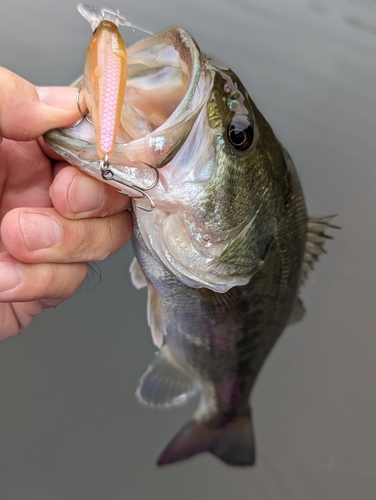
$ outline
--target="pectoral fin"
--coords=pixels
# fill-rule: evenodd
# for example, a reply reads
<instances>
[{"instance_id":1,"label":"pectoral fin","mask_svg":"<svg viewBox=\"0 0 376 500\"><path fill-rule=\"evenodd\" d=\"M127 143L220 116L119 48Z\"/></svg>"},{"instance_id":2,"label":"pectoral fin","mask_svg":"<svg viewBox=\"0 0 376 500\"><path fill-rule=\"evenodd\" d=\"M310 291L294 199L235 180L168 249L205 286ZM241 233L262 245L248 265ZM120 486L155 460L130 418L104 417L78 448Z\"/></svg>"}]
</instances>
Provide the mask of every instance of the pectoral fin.
<instances>
[{"instance_id":1,"label":"pectoral fin","mask_svg":"<svg viewBox=\"0 0 376 500\"><path fill-rule=\"evenodd\" d=\"M167 347L163 347L140 380L136 395L137 399L144 405L160 408L166 408L184 405L186 401L196 394L198 387L197 382L186 372L181 369L172 359Z\"/></svg>"},{"instance_id":2,"label":"pectoral fin","mask_svg":"<svg viewBox=\"0 0 376 500\"><path fill-rule=\"evenodd\" d=\"M134 288L140 289L146 286L147 286L147 281L139 263L135 257L132 261L129 271L130 271L131 278L132 284L136 287Z\"/></svg>"},{"instance_id":3,"label":"pectoral fin","mask_svg":"<svg viewBox=\"0 0 376 500\"><path fill-rule=\"evenodd\" d=\"M131 280L134 286L138 289L148 286L148 294L147 313L148 323L150 327L154 344L159 348L162 346L165 333L165 330L161 313L158 295L152 284L147 282L146 278L136 258L134 258L131 264L130 268Z\"/></svg>"},{"instance_id":4,"label":"pectoral fin","mask_svg":"<svg viewBox=\"0 0 376 500\"><path fill-rule=\"evenodd\" d=\"M157 292L151 284L148 284L148 294L147 311L147 315L148 323L150 327L154 344L159 348L161 348L163 344L163 340L165 335L165 328L163 318L161 314L160 300Z\"/></svg>"}]
</instances>

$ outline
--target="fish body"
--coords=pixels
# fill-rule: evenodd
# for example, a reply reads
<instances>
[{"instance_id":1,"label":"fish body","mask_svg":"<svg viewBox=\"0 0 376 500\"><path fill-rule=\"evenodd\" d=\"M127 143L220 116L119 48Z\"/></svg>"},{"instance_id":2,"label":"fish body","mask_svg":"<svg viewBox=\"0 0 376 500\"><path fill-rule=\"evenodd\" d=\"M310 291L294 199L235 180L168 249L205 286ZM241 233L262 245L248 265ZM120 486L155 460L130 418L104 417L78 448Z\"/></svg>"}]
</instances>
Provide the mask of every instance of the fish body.
<instances>
[{"instance_id":1,"label":"fish body","mask_svg":"<svg viewBox=\"0 0 376 500\"><path fill-rule=\"evenodd\" d=\"M123 187L137 184L142 193L150 183L150 163L158 172L159 182L148 191L154 209L148 212L142 204L149 198L143 196L134 202L134 233L133 242L136 258L131 267L132 280L136 287L148 286L148 319L158 354L140 381L136 396L144 404L158 409L179 406L198 393L199 403L195 415L172 440L159 458L160 465L182 460L201 452L208 451L229 465L252 465L256 459L249 401L251 390L264 361L287 324L299 320L304 311L297 292L322 251L330 218L308 219L301 186L291 159L237 77L231 70L217 67L203 54L187 32L177 29L161 33L128 48L128 78L123 109L127 110L121 122L118 139L126 136L128 140L116 143L110 167L116 179L109 182L131 195L133 190ZM95 135L87 124L78 127L50 131L45 138L47 143L70 162L97 178L101 178L100 158L96 150ZM135 130L135 116L141 119Z\"/></svg>"},{"instance_id":2,"label":"fish body","mask_svg":"<svg viewBox=\"0 0 376 500\"><path fill-rule=\"evenodd\" d=\"M149 287L149 321L159 342L163 339L163 349L141 380L137 394L140 401L155 407L166 407L180 404L198 391L200 398L198 409L192 420L173 440L158 460L161 465L186 458L201 451L210 451L230 465L252 465L255 457L253 433L251 428L249 398L253 385L263 363L288 321L297 295L306 241L307 217L302 190L290 157L277 140L268 124L251 101L242 85L233 73L218 71L208 108L208 119L213 118L216 147L216 168L194 210L200 214L200 225L209 233L224 234L225 243L220 242L218 257L207 263L213 267L211 275L217 276L217 284L211 283L210 288L188 281L186 285L157 258L145 242L143 229L135 216L134 250ZM253 128L258 127L257 142L242 153L229 142L227 135L230 123L247 116ZM235 99L243 101L242 117L228 112ZM179 223L170 230L173 238L179 238ZM178 216L169 214L160 226L170 224L169 219ZM235 93L223 93L225 85ZM158 206L151 216L157 218ZM235 279L242 284L232 286ZM187 221L180 223L187 228ZM182 378L181 387L176 383Z\"/></svg>"}]
</instances>

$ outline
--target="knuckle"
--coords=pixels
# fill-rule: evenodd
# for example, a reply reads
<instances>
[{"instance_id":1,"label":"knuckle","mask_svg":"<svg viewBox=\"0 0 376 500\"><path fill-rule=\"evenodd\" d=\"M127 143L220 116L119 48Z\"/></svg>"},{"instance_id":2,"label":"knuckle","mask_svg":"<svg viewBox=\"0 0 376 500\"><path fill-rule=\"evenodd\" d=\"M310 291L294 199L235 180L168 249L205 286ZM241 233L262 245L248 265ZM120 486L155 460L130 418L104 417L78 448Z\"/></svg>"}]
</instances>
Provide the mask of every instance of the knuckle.
<instances>
[{"instance_id":1,"label":"knuckle","mask_svg":"<svg viewBox=\"0 0 376 500\"><path fill-rule=\"evenodd\" d=\"M91 229L93 225L91 220L85 220L81 221L77 221L70 224L75 225L76 229L72 238L72 241L70 241L71 252L71 256L72 260L76 261L80 261L82 260L87 261L90 254L92 252L95 241L94 235L92 229Z\"/></svg>"},{"instance_id":2,"label":"knuckle","mask_svg":"<svg viewBox=\"0 0 376 500\"><path fill-rule=\"evenodd\" d=\"M99 260L103 260L121 248L130 238L132 226L130 214L126 211L103 218L82 219L77 221L69 221L68 226L67 233L61 252L69 255L71 261L80 262L91 262Z\"/></svg>"},{"instance_id":3,"label":"knuckle","mask_svg":"<svg viewBox=\"0 0 376 500\"><path fill-rule=\"evenodd\" d=\"M106 229L108 219L104 219L96 218L77 221L74 239L74 245L72 245L72 259L78 261L91 262L97 260L101 260L107 257L111 252L107 252Z\"/></svg>"},{"instance_id":4,"label":"knuckle","mask_svg":"<svg viewBox=\"0 0 376 500\"><path fill-rule=\"evenodd\" d=\"M55 298L63 301L67 299L73 295L84 279L86 275L86 264L64 264L59 266L59 268L57 271L59 278L56 283L54 293L47 296L49 298Z\"/></svg>"},{"instance_id":5,"label":"knuckle","mask_svg":"<svg viewBox=\"0 0 376 500\"><path fill-rule=\"evenodd\" d=\"M23 288L27 296L28 290L31 295L27 300L52 299L58 299L62 301L70 297L76 290L85 278L87 271L87 265L83 263L71 263L67 264L41 264L29 265L26 275Z\"/></svg>"}]
</instances>

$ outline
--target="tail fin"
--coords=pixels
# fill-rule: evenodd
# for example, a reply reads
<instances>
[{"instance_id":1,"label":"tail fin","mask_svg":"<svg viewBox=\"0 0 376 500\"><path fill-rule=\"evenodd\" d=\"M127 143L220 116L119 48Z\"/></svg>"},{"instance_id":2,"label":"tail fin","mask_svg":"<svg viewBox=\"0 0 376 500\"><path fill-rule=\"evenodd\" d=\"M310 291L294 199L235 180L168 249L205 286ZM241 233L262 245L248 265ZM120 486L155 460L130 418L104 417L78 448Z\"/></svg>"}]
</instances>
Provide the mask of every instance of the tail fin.
<instances>
[{"instance_id":1,"label":"tail fin","mask_svg":"<svg viewBox=\"0 0 376 500\"><path fill-rule=\"evenodd\" d=\"M199 422L193 419L186 424L170 442L163 451L158 460L158 465L165 465L186 459L203 452L209 452L216 456L225 463L234 466L249 466L254 465L255 459L255 451L253 435L251 423L249 415L236 418L219 427L215 427L211 423L203 422Z\"/></svg>"}]
</instances>

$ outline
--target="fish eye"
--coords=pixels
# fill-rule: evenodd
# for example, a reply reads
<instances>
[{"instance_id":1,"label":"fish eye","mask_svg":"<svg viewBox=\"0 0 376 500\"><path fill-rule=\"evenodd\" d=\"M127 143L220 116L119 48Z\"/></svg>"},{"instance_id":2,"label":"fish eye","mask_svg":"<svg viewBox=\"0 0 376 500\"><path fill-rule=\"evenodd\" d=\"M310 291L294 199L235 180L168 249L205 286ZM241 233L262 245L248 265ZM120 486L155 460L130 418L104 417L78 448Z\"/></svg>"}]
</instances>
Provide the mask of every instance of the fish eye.
<instances>
[{"instance_id":1,"label":"fish eye","mask_svg":"<svg viewBox=\"0 0 376 500\"><path fill-rule=\"evenodd\" d=\"M231 122L228 127L227 131L227 135L230 142L237 150L241 151L245 151L252 145L254 137L254 132L249 120L246 116L242 115L243 116L234 116Z\"/></svg>"}]
</instances>

